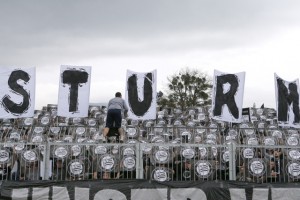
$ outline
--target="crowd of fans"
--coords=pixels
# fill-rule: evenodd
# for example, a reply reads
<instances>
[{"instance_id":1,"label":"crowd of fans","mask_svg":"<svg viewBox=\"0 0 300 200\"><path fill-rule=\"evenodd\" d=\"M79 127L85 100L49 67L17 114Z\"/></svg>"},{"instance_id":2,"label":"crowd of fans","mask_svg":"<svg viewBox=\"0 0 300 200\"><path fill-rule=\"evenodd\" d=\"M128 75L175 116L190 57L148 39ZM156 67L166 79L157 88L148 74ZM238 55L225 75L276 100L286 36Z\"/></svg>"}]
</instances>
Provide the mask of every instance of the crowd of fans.
<instances>
[{"instance_id":1,"label":"crowd of fans","mask_svg":"<svg viewBox=\"0 0 300 200\"><path fill-rule=\"evenodd\" d=\"M264 182L290 182L298 181L300 176L299 129L277 127L276 110L265 108L250 108L250 118L245 118L244 122L237 124L216 121L211 118L211 112L208 107L192 108L183 111L179 109L158 109L156 120L137 120L123 119L122 126L126 135L125 139L121 144L117 129L110 129L106 142L102 136L106 115L106 107L90 106L88 118L68 118L56 116L56 105L49 105L40 110L36 110L34 118L1 119L0 132L1 139L0 148L0 180L83 180L106 179L133 179L140 178L159 181L233 180L263 183Z\"/></svg>"}]
</instances>

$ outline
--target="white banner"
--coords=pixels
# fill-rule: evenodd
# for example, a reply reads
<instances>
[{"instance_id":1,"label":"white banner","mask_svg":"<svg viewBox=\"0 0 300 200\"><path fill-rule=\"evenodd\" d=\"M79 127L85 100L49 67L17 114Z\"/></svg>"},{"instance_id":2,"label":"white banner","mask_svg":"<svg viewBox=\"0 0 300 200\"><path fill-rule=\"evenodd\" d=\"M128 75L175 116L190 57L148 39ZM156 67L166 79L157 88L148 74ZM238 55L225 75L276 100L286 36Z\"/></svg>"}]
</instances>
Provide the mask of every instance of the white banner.
<instances>
[{"instance_id":1,"label":"white banner","mask_svg":"<svg viewBox=\"0 0 300 200\"><path fill-rule=\"evenodd\" d=\"M242 109L244 90L245 72L235 73L237 74L231 74L225 73L215 70L214 73L213 85L212 100L212 111L213 119L230 122L235 123L240 123L242 120Z\"/></svg>"},{"instance_id":2,"label":"white banner","mask_svg":"<svg viewBox=\"0 0 300 200\"><path fill-rule=\"evenodd\" d=\"M280 126L287 126L291 127L300 128L300 122L299 124L300 119L299 100L299 79L297 79L291 82L286 81L282 79L275 73L275 75L274 73L275 84L276 105L278 124Z\"/></svg>"},{"instance_id":3,"label":"white banner","mask_svg":"<svg viewBox=\"0 0 300 200\"><path fill-rule=\"evenodd\" d=\"M0 68L0 93L1 97L0 101L0 118L13 118L32 117L34 116L35 98L35 68Z\"/></svg>"},{"instance_id":4,"label":"white banner","mask_svg":"<svg viewBox=\"0 0 300 200\"><path fill-rule=\"evenodd\" d=\"M153 72L140 73L127 70L127 82L126 95L125 99L129 108L128 117L131 119L145 120L150 119L156 119L157 96L156 98L157 93L156 89L157 79L156 70L151 71Z\"/></svg>"},{"instance_id":5,"label":"white banner","mask_svg":"<svg viewBox=\"0 0 300 200\"><path fill-rule=\"evenodd\" d=\"M61 69L59 87L58 107L57 114L58 116L69 117L87 117L88 115L89 99L90 93L91 71L91 67L87 66L61 66Z\"/></svg>"}]
</instances>

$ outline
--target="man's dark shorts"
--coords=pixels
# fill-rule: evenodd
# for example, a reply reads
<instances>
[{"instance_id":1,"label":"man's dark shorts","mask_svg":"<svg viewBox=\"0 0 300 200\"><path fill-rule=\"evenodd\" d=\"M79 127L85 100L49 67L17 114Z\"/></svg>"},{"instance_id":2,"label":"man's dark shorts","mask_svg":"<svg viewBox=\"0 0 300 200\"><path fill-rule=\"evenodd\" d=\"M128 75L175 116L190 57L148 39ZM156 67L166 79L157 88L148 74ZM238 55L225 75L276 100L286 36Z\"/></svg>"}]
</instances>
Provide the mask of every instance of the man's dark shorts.
<instances>
[{"instance_id":1,"label":"man's dark shorts","mask_svg":"<svg viewBox=\"0 0 300 200\"><path fill-rule=\"evenodd\" d=\"M107 115L106 123L106 127L110 128L117 127L115 128L120 128L121 126L122 119L121 110L119 109L109 109Z\"/></svg>"}]
</instances>

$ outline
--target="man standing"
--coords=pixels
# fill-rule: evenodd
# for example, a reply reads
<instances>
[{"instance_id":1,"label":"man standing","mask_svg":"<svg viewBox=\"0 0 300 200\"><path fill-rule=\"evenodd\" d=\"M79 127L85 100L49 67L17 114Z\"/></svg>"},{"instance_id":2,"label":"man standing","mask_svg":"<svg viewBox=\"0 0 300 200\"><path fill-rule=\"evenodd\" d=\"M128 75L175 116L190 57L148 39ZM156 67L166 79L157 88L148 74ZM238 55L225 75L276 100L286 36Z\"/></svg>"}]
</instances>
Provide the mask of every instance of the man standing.
<instances>
[{"instance_id":1,"label":"man standing","mask_svg":"<svg viewBox=\"0 0 300 200\"><path fill-rule=\"evenodd\" d=\"M103 135L105 139L111 127L112 128L117 128L119 133L121 143L124 139L124 135L123 131L121 127L122 117L122 113L124 110L124 117L128 110L128 108L124 99L122 99L122 96L120 92L118 92L115 94L115 98L113 98L109 101L107 109L108 109L107 114L106 123L103 134Z\"/></svg>"}]
</instances>

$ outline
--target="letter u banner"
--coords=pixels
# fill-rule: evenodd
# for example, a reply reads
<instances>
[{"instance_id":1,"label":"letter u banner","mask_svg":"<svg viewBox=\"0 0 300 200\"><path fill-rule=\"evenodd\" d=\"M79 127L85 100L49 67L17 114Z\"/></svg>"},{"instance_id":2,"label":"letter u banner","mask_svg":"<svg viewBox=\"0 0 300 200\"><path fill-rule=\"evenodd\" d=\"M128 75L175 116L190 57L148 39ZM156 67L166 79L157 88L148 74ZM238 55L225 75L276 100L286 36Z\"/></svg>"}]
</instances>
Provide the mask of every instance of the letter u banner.
<instances>
[{"instance_id":1,"label":"letter u banner","mask_svg":"<svg viewBox=\"0 0 300 200\"><path fill-rule=\"evenodd\" d=\"M242 109L244 90L245 72L238 73L234 74L223 73L219 71L215 70L214 73L213 83L212 102L212 109L213 119L230 122L234 123L238 123L242 121Z\"/></svg>"},{"instance_id":2,"label":"letter u banner","mask_svg":"<svg viewBox=\"0 0 300 200\"><path fill-rule=\"evenodd\" d=\"M276 101L277 111L278 125L281 126L287 126L291 127L300 128L300 122L299 124L300 119L299 100L299 79L294 80L296 81L289 82L282 79L275 73L274 75L275 81L275 87Z\"/></svg>"},{"instance_id":3,"label":"letter u banner","mask_svg":"<svg viewBox=\"0 0 300 200\"><path fill-rule=\"evenodd\" d=\"M34 116L35 98L35 68L0 68L0 118L13 118L32 117Z\"/></svg>"},{"instance_id":4,"label":"letter u banner","mask_svg":"<svg viewBox=\"0 0 300 200\"><path fill-rule=\"evenodd\" d=\"M126 97L125 99L127 103L129 108L128 113L128 117L131 119L139 119L143 120L150 119L156 119L157 94L156 87L157 78L156 74L156 70L151 71L153 72L139 73L127 70L127 79Z\"/></svg>"}]
</instances>

